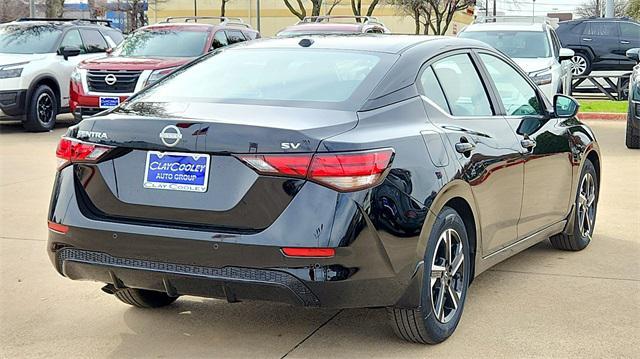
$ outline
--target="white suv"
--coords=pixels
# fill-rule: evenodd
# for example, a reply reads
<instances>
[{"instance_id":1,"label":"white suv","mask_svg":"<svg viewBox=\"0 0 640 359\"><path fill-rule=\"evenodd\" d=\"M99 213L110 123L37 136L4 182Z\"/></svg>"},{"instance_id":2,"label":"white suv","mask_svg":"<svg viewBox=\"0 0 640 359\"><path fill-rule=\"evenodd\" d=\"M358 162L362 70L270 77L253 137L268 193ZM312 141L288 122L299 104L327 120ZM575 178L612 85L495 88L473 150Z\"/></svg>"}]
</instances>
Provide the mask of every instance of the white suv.
<instances>
[{"instance_id":1,"label":"white suv","mask_svg":"<svg viewBox=\"0 0 640 359\"><path fill-rule=\"evenodd\" d=\"M123 37L119 30L110 27L108 21L98 20L47 19L21 19L0 25L0 119L18 119L22 121L24 128L30 131L46 131L53 128L57 114L68 111L70 75L80 61L93 57L104 56L107 49L114 47L122 41Z\"/></svg>"},{"instance_id":2,"label":"white suv","mask_svg":"<svg viewBox=\"0 0 640 359\"><path fill-rule=\"evenodd\" d=\"M480 23L471 24L458 34L459 37L475 39L485 42L510 57L524 70L528 73L530 77L541 89L548 99L552 101L555 94L560 93L568 93L571 85L571 64L570 60L574 54L573 50L562 48L558 37L551 23L545 19L529 17L491 17L482 19Z\"/></svg>"}]
</instances>

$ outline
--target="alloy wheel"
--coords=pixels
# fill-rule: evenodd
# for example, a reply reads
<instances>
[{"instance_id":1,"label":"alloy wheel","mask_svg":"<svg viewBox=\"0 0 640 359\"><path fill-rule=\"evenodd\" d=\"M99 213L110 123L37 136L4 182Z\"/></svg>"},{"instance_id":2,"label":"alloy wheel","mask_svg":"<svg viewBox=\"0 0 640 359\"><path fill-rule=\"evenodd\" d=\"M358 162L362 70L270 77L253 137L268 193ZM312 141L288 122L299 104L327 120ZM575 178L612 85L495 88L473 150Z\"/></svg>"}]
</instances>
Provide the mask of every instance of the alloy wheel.
<instances>
[{"instance_id":1,"label":"alloy wheel","mask_svg":"<svg viewBox=\"0 0 640 359\"><path fill-rule=\"evenodd\" d=\"M448 228L440 236L437 243L432 263L430 280L431 300L432 308L437 320L442 323L447 323L454 317L458 310L462 296L464 287L464 260L463 243L458 233L454 229Z\"/></svg>"},{"instance_id":2,"label":"alloy wheel","mask_svg":"<svg viewBox=\"0 0 640 359\"><path fill-rule=\"evenodd\" d=\"M577 207L578 207L578 225L581 236L591 238L595 216L596 189L595 185L595 181L591 173L586 173L581 181Z\"/></svg>"},{"instance_id":3,"label":"alloy wheel","mask_svg":"<svg viewBox=\"0 0 640 359\"><path fill-rule=\"evenodd\" d=\"M572 57L571 62L571 71L573 75L577 76L581 75L585 73L587 68L587 61L584 57L577 55L576 55Z\"/></svg>"},{"instance_id":4,"label":"alloy wheel","mask_svg":"<svg viewBox=\"0 0 640 359\"><path fill-rule=\"evenodd\" d=\"M36 102L36 106L37 116L38 120L43 123L49 123L52 119L54 110L53 107L54 106L53 101L51 97L48 93L41 93Z\"/></svg>"}]
</instances>

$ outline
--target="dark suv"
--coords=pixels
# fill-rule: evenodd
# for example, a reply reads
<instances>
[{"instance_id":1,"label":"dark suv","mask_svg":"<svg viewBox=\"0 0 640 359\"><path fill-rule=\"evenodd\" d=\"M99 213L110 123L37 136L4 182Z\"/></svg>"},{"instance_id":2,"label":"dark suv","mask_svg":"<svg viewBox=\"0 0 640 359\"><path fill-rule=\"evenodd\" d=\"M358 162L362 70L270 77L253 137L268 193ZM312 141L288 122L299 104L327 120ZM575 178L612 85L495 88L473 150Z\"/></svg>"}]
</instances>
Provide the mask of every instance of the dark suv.
<instances>
[{"instance_id":1,"label":"dark suv","mask_svg":"<svg viewBox=\"0 0 640 359\"><path fill-rule=\"evenodd\" d=\"M636 64L626 56L626 51L632 48L640 47L640 24L628 18L588 18L562 22L556 31L564 47L570 48L576 52L573 58L573 76L587 75L593 70L631 70Z\"/></svg>"}]
</instances>

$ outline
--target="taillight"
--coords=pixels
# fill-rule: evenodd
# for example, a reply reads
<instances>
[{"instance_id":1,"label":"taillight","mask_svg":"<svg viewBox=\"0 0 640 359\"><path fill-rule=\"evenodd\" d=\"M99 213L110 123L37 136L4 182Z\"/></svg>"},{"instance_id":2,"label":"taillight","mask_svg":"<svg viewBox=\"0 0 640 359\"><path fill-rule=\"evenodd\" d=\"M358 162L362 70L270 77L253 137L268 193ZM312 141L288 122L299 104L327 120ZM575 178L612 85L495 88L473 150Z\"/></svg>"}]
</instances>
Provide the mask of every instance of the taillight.
<instances>
[{"instance_id":1,"label":"taillight","mask_svg":"<svg viewBox=\"0 0 640 359\"><path fill-rule=\"evenodd\" d=\"M286 247L282 248L282 252L289 257L313 257L317 258L324 257L333 257L335 254L335 248L317 248L295 247Z\"/></svg>"},{"instance_id":2,"label":"taillight","mask_svg":"<svg viewBox=\"0 0 640 359\"><path fill-rule=\"evenodd\" d=\"M383 149L368 151L340 153L326 153L286 155L278 154L268 154L238 155L237 157L261 174L274 175L303 178L322 184L340 191L354 191L377 185L384 177L385 173L393 158L394 153L392 149Z\"/></svg>"},{"instance_id":3,"label":"taillight","mask_svg":"<svg viewBox=\"0 0 640 359\"><path fill-rule=\"evenodd\" d=\"M112 149L112 147L93 144L63 137L60 141L56 150L56 156L58 160L58 167L59 169L64 167L71 163L82 162L95 162Z\"/></svg>"}]
</instances>

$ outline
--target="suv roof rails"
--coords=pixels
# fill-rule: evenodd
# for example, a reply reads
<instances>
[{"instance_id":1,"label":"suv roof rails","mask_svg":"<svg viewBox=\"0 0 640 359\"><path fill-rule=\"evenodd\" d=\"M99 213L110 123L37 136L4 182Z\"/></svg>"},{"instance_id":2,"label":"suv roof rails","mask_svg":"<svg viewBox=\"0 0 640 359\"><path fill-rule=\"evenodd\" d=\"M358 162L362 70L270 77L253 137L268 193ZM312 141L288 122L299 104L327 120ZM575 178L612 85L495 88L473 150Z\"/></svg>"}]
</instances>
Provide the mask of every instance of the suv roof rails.
<instances>
[{"instance_id":1,"label":"suv roof rails","mask_svg":"<svg viewBox=\"0 0 640 359\"><path fill-rule=\"evenodd\" d=\"M555 18L551 18L544 16L478 16L474 22L475 23L520 23L524 24L528 23L533 24L546 24L551 26L556 27L560 19Z\"/></svg>"},{"instance_id":2,"label":"suv roof rails","mask_svg":"<svg viewBox=\"0 0 640 359\"><path fill-rule=\"evenodd\" d=\"M220 25L233 25L242 26L247 28L251 28L251 25L244 22L241 18L237 17L232 17L210 16L181 16L177 17L168 17L160 23L185 22L192 22L196 23L200 20L220 20Z\"/></svg>"},{"instance_id":3,"label":"suv roof rails","mask_svg":"<svg viewBox=\"0 0 640 359\"><path fill-rule=\"evenodd\" d=\"M30 18L32 17L25 17L23 18L19 18L15 21L20 22L38 21L65 22L77 22L75 23L83 22L87 22L91 23L102 24L108 27L111 27L112 20L94 19L68 18L56 18L36 17Z\"/></svg>"},{"instance_id":4,"label":"suv roof rails","mask_svg":"<svg viewBox=\"0 0 640 359\"><path fill-rule=\"evenodd\" d=\"M366 24L372 24L379 25L384 27L384 24L377 19L376 17L370 16L343 15L322 15L318 16L306 16L296 24L314 23L329 22L334 19L352 19L359 23L362 19L361 23Z\"/></svg>"}]
</instances>

